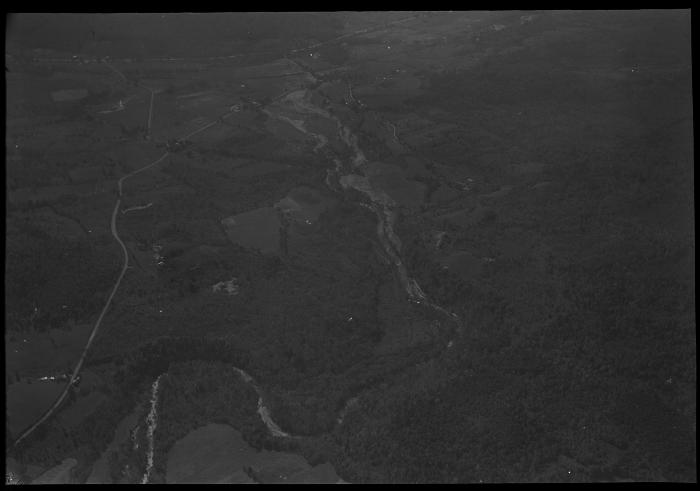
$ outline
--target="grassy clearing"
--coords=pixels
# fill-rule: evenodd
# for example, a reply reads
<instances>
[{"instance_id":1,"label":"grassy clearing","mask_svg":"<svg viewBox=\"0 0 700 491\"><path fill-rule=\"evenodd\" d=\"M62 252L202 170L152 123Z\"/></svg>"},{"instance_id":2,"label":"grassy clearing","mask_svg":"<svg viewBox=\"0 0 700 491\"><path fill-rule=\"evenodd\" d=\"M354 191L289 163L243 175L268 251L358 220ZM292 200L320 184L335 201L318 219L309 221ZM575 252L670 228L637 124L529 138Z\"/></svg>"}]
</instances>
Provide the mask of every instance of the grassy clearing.
<instances>
[{"instance_id":1,"label":"grassy clearing","mask_svg":"<svg viewBox=\"0 0 700 491\"><path fill-rule=\"evenodd\" d=\"M305 223L312 223L317 221L321 213L333 205L335 200L328 198L315 189L307 187L299 187L293 189L288 193L287 197L279 201L275 206L283 210L288 210L293 219Z\"/></svg>"},{"instance_id":2,"label":"grassy clearing","mask_svg":"<svg viewBox=\"0 0 700 491\"><path fill-rule=\"evenodd\" d=\"M7 387L7 420L9 432L14 436L18 435L41 416L45 410L49 408L64 388L65 383L59 383L51 381L43 382L21 382L12 384Z\"/></svg>"},{"instance_id":3,"label":"grassy clearing","mask_svg":"<svg viewBox=\"0 0 700 491\"><path fill-rule=\"evenodd\" d=\"M170 484L199 483L321 483L336 483L339 478L329 463L313 467L301 456L284 452L264 451L257 451L246 443L240 432L227 425L219 424L209 424L193 431L176 443L168 453L166 482Z\"/></svg>"},{"instance_id":4,"label":"grassy clearing","mask_svg":"<svg viewBox=\"0 0 700 491\"><path fill-rule=\"evenodd\" d=\"M242 439L241 434L230 426L218 424L210 424L191 432L175 444L168 454L166 481L168 484L181 483L253 483L243 469L251 460L256 452Z\"/></svg>"},{"instance_id":5,"label":"grassy clearing","mask_svg":"<svg viewBox=\"0 0 700 491\"><path fill-rule=\"evenodd\" d=\"M17 373L21 376L35 376L54 375L53 372L66 369L80 352L91 327L87 324L81 324L67 330L53 329L46 332L38 332L13 335L7 339L5 348L6 358L6 369L10 375Z\"/></svg>"},{"instance_id":6,"label":"grassy clearing","mask_svg":"<svg viewBox=\"0 0 700 491\"><path fill-rule=\"evenodd\" d=\"M66 459L60 464L48 470L31 482L31 484L67 484L72 482L71 475L71 469L77 465L78 461L72 458Z\"/></svg>"},{"instance_id":7,"label":"grassy clearing","mask_svg":"<svg viewBox=\"0 0 700 491\"><path fill-rule=\"evenodd\" d=\"M226 230L227 235L233 243L246 247L257 249L264 253L277 253L279 250L279 231L281 225L279 221L277 211L271 207L265 207L229 217L223 220L223 224Z\"/></svg>"}]
</instances>

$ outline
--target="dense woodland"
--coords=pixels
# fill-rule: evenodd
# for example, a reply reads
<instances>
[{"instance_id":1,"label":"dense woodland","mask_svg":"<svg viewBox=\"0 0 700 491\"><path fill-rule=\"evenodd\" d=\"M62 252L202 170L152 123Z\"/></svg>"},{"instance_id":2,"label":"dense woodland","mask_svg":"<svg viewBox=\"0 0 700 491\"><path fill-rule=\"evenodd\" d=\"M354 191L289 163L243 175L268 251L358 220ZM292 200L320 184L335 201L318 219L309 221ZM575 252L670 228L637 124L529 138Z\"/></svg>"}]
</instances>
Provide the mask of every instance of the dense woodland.
<instances>
[{"instance_id":1,"label":"dense woodland","mask_svg":"<svg viewBox=\"0 0 700 491\"><path fill-rule=\"evenodd\" d=\"M434 101L457 112L462 96L473 105L512 105L518 109L541 102L589 123L590 142L603 130L592 125L606 117L596 111L627 111L635 126L625 138L598 137L606 153L579 144L567 149L553 136L541 143L521 139L529 132L510 131L510 142L525 151L536 148L547 169L536 180L557 183L538 192L530 188L536 182L523 179L508 197L490 206L491 213L478 224L464 228L446 225L457 248L482 251L498 258L476 278L462 278L442 268L432 259L431 244L421 239L422 221L404 214L402 237L411 237L404 255L425 291L439 302L465 313L466 332L453 352L423 376L436 380L430 389L419 393L411 379L368 401L368 414L360 421L349 422L342 440L361 480L408 481L584 481L630 477L643 480L695 480L695 337L693 197L692 117L688 71L660 79L652 73L597 88L571 74L573 84L554 77L527 76L536 49L517 53L518 65L511 62L512 55L490 58L477 73L447 74L434 81L442 96ZM687 26L670 33L678 24L660 22L655 27L677 41L650 49L639 48L635 63L661 63L666 50L685 54ZM553 44L562 52L562 63L582 62L577 51ZM540 52L542 68L554 69L558 59ZM491 168L491 176L507 176L503 169ZM601 49L611 41L601 38Z\"/></svg>"}]
</instances>

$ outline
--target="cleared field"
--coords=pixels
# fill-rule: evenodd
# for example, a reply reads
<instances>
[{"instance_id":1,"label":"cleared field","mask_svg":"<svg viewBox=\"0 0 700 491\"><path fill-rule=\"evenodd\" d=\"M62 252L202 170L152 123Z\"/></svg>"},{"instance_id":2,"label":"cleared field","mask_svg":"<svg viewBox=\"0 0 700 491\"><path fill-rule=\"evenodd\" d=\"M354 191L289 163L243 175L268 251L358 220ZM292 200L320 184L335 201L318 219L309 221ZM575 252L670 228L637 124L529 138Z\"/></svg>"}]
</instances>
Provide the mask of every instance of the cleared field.
<instances>
[{"instance_id":1,"label":"cleared field","mask_svg":"<svg viewBox=\"0 0 700 491\"><path fill-rule=\"evenodd\" d=\"M8 199L11 204L18 205L24 205L31 202L38 201L54 202L65 196L88 196L95 186L87 183L74 185L64 185L46 186L38 188L31 187L21 188L8 192Z\"/></svg>"},{"instance_id":2,"label":"cleared field","mask_svg":"<svg viewBox=\"0 0 700 491\"><path fill-rule=\"evenodd\" d=\"M400 178L398 175L380 175L371 179L373 185L384 190L387 194L399 204L408 208L416 209L420 207L424 200L425 190L425 185L418 182Z\"/></svg>"},{"instance_id":3,"label":"cleared field","mask_svg":"<svg viewBox=\"0 0 700 491\"><path fill-rule=\"evenodd\" d=\"M66 484L71 482L71 469L77 465L78 461L72 458L66 459L60 464L50 469L34 480L31 484Z\"/></svg>"},{"instance_id":4,"label":"cleared field","mask_svg":"<svg viewBox=\"0 0 700 491\"><path fill-rule=\"evenodd\" d=\"M240 68L236 70L236 75L242 78L246 78L267 77L288 75L300 72L300 67L289 59L280 59L272 62L258 65Z\"/></svg>"},{"instance_id":5,"label":"cleared field","mask_svg":"<svg viewBox=\"0 0 700 491\"><path fill-rule=\"evenodd\" d=\"M322 94L330 100L336 103L343 103L348 91L347 85L341 82L337 81L331 82L325 82L318 88L318 92Z\"/></svg>"},{"instance_id":6,"label":"cleared field","mask_svg":"<svg viewBox=\"0 0 700 491\"><path fill-rule=\"evenodd\" d=\"M278 211L271 207L265 207L228 217L221 221L224 226L229 240L244 247L258 249L262 252L276 254L279 250L279 232L281 224L278 218Z\"/></svg>"},{"instance_id":7,"label":"cleared field","mask_svg":"<svg viewBox=\"0 0 700 491\"><path fill-rule=\"evenodd\" d=\"M35 380L30 383L29 379L9 384L7 390L7 417L10 433L16 436L42 414L54 401L65 385L64 381L59 382L50 380L42 381ZM104 395L94 390L83 396L79 395L76 401L68 406L59 413L57 420L61 425L68 429L79 425L81 421L92 413L104 399ZM93 389L101 383L101 379L93 372L86 370L83 374L80 387ZM8 379L12 378L14 374L8 364ZM48 371L45 375L58 376L57 371ZM74 360L65 360L66 364Z\"/></svg>"},{"instance_id":8,"label":"cleared field","mask_svg":"<svg viewBox=\"0 0 700 491\"><path fill-rule=\"evenodd\" d=\"M197 110L211 105L220 106L230 101L232 98L224 94L214 90L206 90L177 96L176 98L178 107L181 109L190 110Z\"/></svg>"},{"instance_id":9,"label":"cleared field","mask_svg":"<svg viewBox=\"0 0 700 491\"><path fill-rule=\"evenodd\" d=\"M313 467L303 458L297 455L281 452L257 451L246 443L239 432L228 425L210 424L191 432L175 444L167 455L166 484L201 483L215 483L219 484L244 483L337 483L339 478L330 464L325 464Z\"/></svg>"},{"instance_id":10,"label":"cleared field","mask_svg":"<svg viewBox=\"0 0 700 491\"><path fill-rule=\"evenodd\" d=\"M7 421L8 429L11 435L16 436L40 417L45 410L49 408L64 388L65 383L58 383L51 381L44 381L31 383L25 382L21 382L12 384L7 387Z\"/></svg>"},{"instance_id":11,"label":"cleared field","mask_svg":"<svg viewBox=\"0 0 700 491\"><path fill-rule=\"evenodd\" d=\"M124 418L115 429L114 438L109 445L94 464L91 472L85 484L112 484L109 468L109 458L112 452L118 449L120 445L128 439L131 431L138 423L138 417L141 411L141 406L137 406L134 411Z\"/></svg>"},{"instance_id":12,"label":"cleared field","mask_svg":"<svg viewBox=\"0 0 700 491\"><path fill-rule=\"evenodd\" d=\"M316 221L321 213L331 205L332 201L323 196L320 192L314 189L304 186L291 190L288 196L276 203L275 206L283 211L287 212L294 220L306 223L312 223Z\"/></svg>"},{"instance_id":13,"label":"cleared field","mask_svg":"<svg viewBox=\"0 0 700 491\"><path fill-rule=\"evenodd\" d=\"M289 118L285 119L283 115L280 119L269 119L265 125L267 130L278 138L285 140L290 140L300 142L311 141L310 137L297 128L295 124L303 123L302 121L296 122L299 120Z\"/></svg>"},{"instance_id":14,"label":"cleared field","mask_svg":"<svg viewBox=\"0 0 700 491\"><path fill-rule=\"evenodd\" d=\"M106 398L106 396L99 392L93 391L84 397L80 397L77 401L58 414L57 419L65 428L70 429L79 426L82 421L93 413Z\"/></svg>"},{"instance_id":15,"label":"cleared field","mask_svg":"<svg viewBox=\"0 0 700 491\"><path fill-rule=\"evenodd\" d=\"M15 340L6 340L5 348L6 358L6 370L10 373L18 372L22 376L34 376L53 375L53 371L61 370L70 365L79 354L89 333L91 327L86 324L81 324L72 329L66 330L52 329L47 332L32 334L25 334Z\"/></svg>"},{"instance_id":16,"label":"cleared field","mask_svg":"<svg viewBox=\"0 0 700 491\"><path fill-rule=\"evenodd\" d=\"M387 164L377 162L369 164L367 172L369 180L373 187L381 189L397 203L408 208L416 209L424 202L425 192L425 185L419 182L406 179L404 171L396 165Z\"/></svg>"},{"instance_id":17,"label":"cleared field","mask_svg":"<svg viewBox=\"0 0 700 491\"><path fill-rule=\"evenodd\" d=\"M52 237L59 237L65 240L72 241L78 241L85 238L86 234L85 231L77 221L67 217L58 215L50 207L44 207L29 213L17 213L17 219L25 221L30 220L36 228Z\"/></svg>"},{"instance_id":18,"label":"cleared field","mask_svg":"<svg viewBox=\"0 0 700 491\"><path fill-rule=\"evenodd\" d=\"M227 425L211 424L193 431L175 444L168 454L167 460L166 483L170 484L199 483L254 483L243 469L253 458L255 452L242 438L239 432Z\"/></svg>"},{"instance_id":19,"label":"cleared field","mask_svg":"<svg viewBox=\"0 0 700 491\"><path fill-rule=\"evenodd\" d=\"M337 138L337 126L333 120L319 115L310 115L305 118L305 126L309 132L314 133L321 134L329 138Z\"/></svg>"}]
</instances>

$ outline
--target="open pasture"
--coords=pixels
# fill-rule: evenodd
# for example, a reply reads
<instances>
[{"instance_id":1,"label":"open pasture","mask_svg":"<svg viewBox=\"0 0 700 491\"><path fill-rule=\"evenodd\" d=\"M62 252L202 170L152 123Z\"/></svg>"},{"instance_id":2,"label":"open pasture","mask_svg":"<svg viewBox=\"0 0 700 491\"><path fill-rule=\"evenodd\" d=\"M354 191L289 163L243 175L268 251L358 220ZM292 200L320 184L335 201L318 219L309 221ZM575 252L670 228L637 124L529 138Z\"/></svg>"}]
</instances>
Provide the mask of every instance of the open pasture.
<instances>
[{"instance_id":1,"label":"open pasture","mask_svg":"<svg viewBox=\"0 0 700 491\"><path fill-rule=\"evenodd\" d=\"M257 451L245 442L238 431L229 426L220 424L209 424L193 431L176 443L168 453L166 483L170 484L199 483L238 484L249 483L337 483L339 478L330 464L312 466L301 456L284 452L266 451Z\"/></svg>"}]
</instances>

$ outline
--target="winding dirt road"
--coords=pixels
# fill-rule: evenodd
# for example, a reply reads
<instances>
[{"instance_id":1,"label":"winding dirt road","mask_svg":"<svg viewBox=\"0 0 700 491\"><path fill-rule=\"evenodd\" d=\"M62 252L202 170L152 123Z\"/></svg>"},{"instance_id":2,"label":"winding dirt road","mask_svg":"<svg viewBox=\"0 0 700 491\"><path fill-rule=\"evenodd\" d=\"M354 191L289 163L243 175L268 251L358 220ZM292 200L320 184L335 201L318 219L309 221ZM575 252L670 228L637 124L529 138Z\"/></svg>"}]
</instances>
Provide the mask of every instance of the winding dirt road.
<instances>
[{"instance_id":1,"label":"winding dirt road","mask_svg":"<svg viewBox=\"0 0 700 491\"><path fill-rule=\"evenodd\" d=\"M126 272L129 267L129 258L128 249L118 234L117 219L121 205L121 198L123 194L123 184L128 179L155 166L164 160L171 153L167 150L162 156L152 162L125 175L118 180L117 184L118 196L112 214L110 226L112 235L121 247L124 259L121 271L112 289L84 347L80 358L73 371L69 380L61 393L54 403L46 410L38 420L20 434L14 441L12 446L16 446L31 434L44 422L51 417L65 399L78 378L81 370L90 348L98 332L104 317L109 308ZM190 133L180 139L186 139L223 121L230 114L226 114L220 118ZM153 111L153 100L156 92L149 87L139 84L139 86L150 91L151 95L147 127L150 134ZM122 72L104 62L125 81L128 81Z\"/></svg>"},{"instance_id":2,"label":"winding dirt road","mask_svg":"<svg viewBox=\"0 0 700 491\"><path fill-rule=\"evenodd\" d=\"M116 202L112 213L111 222L111 233L122 249L124 261L121 271L103 308L93 328L79 360L71 375L69 380L61 394L51 407L31 426L27 429L15 440L14 445L16 445L32 433L40 425L51 416L64 400L78 377L88 353L90 347L99 330L103 319L112 302L114 297L129 266L129 254L125 244L119 236L116 224L117 217L121 206L122 186L124 181L129 178L157 164L169 155L168 151L157 160L120 178L118 182L118 188L119 196Z\"/></svg>"},{"instance_id":3,"label":"winding dirt road","mask_svg":"<svg viewBox=\"0 0 700 491\"><path fill-rule=\"evenodd\" d=\"M112 213L110 226L112 235L121 247L124 259L121 271L101 312L93 327L90 335L81 354L80 358L73 371L64 389L56 400L35 423L25 430L15 440L12 446L15 446L31 434L45 421L52 415L65 399L78 377L91 346L98 332L104 317L112 302L114 297L129 266L129 256L127 247L119 236L116 221L121 206L122 188L125 180L156 165L168 156L170 152L165 152L160 158L118 179L118 197ZM147 87L143 87L151 91L151 96L148 123L149 133L151 125L154 91ZM126 81L126 76L107 63L106 64Z\"/></svg>"}]
</instances>

